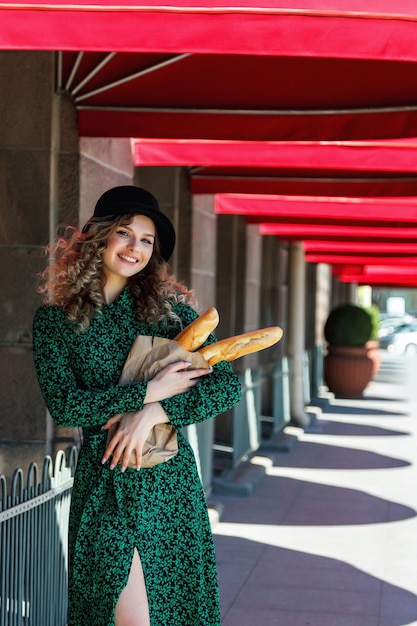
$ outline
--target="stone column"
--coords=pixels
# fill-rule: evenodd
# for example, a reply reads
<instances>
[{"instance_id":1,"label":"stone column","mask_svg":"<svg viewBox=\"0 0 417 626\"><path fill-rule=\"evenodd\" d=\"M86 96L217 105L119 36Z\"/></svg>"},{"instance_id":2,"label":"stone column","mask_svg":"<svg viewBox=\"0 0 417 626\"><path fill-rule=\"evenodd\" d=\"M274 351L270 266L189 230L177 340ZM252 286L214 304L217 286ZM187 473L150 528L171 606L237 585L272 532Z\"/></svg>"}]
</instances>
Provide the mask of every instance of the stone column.
<instances>
[{"instance_id":1,"label":"stone column","mask_svg":"<svg viewBox=\"0 0 417 626\"><path fill-rule=\"evenodd\" d=\"M218 337L223 338L244 332L244 317L246 293L246 282L245 278L246 264L246 248L247 244L245 219L240 216L219 215L217 221L217 268L216 287L217 295L216 300L220 315L220 323L218 329Z\"/></svg>"},{"instance_id":2,"label":"stone column","mask_svg":"<svg viewBox=\"0 0 417 626\"><path fill-rule=\"evenodd\" d=\"M192 199L191 250L191 285L195 292L201 312L212 306L216 306L216 254L217 250L216 231L216 215L214 209L214 195L196 195ZM195 426L191 425L187 429L187 436L194 449L199 467L202 480L206 493L211 491L213 470L213 452L215 420L211 419Z\"/></svg>"},{"instance_id":3,"label":"stone column","mask_svg":"<svg viewBox=\"0 0 417 626\"><path fill-rule=\"evenodd\" d=\"M261 292L260 323L261 327L280 326L284 332L283 336L279 343L266 350L259 353L260 364L262 364L264 375L264 381L262 399L262 435L266 440L273 435L280 432L289 421L289 388L287 363L284 359L288 328L286 316L287 306L287 244L280 241L274 236L263 236L262 268L261 275L262 279Z\"/></svg>"},{"instance_id":4,"label":"stone column","mask_svg":"<svg viewBox=\"0 0 417 626\"><path fill-rule=\"evenodd\" d=\"M79 221L83 225L92 214L96 201L102 193L113 186L133 184L134 170L130 138L88 138L82 137L80 141L80 198Z\"/></svg>"},{"instance_id":5,"label":"stone column","mask_svg":"<svg viewBox=\"0 0 417 626\"><path fill-rule=\"evenodd\" d=\"M2 119L0 130L0 258L1 266L0 345L0 472L10 475L16 466L26 467L32 460L42 464L45 453L53 453L53 429L39 390L33 365L31 333L33 315L41 299L36 295L37 274L46 265L43 248L55 235L58 224L74 220L78 207L78 141L74 110L67 98L55 95L56 55L51 52L2 51L0 55L0 96Z\"/></svg>"},{"instance_id":6,"label":"stone column","mask_svg":"<svg viewBox=\"0 0 417 626\"><path fill-rule=\"evenodd\" d=\"M290 246L289 264L288 337L288 353L290 360L290 404L291 418L296 424L304 427L309 425L309 418L305 411L304 396L304 362L305 340L305 261L301 242L292 242Z\"/></svg>"},{"instance_id":7,"label":"stone column","mask_svg":"<svg viewBox=\"0 0 417 626\"><path fill-rule=\"evenodd\" d=\"M189 190L189 183L186 169L178 167L137 167L135 171L134 183L147 189L157 197L162 211L171 219L175 228L177 237L174 252L169 264L179 280L183 281L187 286L191 286L192 221L192 200Z\"/></svg>"},{"instance_id":8,"label":"stone column","mask_svg":"<svg viewBox=\"0 0 417 626\"><path fill-rule=\"evenodd\" d=\"M246 248L247 244L245 219L240 216L221 215L217 216L217 244L216 305L219 311L220 319L217 335L219 339L244 332L244 317L246 294ZM234 422L236 411L230 411L216 418L215 436L216 463L221 470L224 466L229 467L237 462L241 453L234 450L233 441ZM242 360L237 360L234 366L235 371L243 378Z\"/></svg>"}]
</instances>

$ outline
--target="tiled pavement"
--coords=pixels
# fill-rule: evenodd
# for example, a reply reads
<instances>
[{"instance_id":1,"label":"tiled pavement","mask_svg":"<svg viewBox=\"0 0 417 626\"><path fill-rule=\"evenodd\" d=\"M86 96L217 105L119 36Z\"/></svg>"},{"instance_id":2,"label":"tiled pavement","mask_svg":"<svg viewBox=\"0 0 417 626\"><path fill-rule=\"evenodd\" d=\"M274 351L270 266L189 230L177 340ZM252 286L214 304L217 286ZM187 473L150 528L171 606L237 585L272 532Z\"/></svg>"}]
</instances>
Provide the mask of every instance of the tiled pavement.
<instances>
[{"instance_id":1,"label":"tiled pavement","mask_svg":"<svg viewBox=\"0 0 417 626\"><path fill-rule=\"evenodd\" d=\"M317 432L304 433L299 429L294 430L298 440L288 453L261 451L253 461L267 465L266 475L250 496L214 495L211 499L223 507L221 521L214 525L224 626L401 626L417 624L417 358L393 357L385 354L379 374L361 400L322 399Z\"/></svg>"}]
</instances>

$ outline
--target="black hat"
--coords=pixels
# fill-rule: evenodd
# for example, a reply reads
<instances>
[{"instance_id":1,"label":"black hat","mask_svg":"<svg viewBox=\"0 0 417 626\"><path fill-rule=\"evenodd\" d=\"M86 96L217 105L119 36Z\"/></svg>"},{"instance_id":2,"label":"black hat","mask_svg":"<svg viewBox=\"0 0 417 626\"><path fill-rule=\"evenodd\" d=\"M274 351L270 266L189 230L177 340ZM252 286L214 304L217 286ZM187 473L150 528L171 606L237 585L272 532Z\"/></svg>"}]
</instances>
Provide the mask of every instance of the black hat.
<instances>
[{"instance_id":1,"label":"black hat","mask_svg":"<svg viewBox=\"0 0 417 626\"><path fill-rule=\"evenodd\" d=\"M150 218L154 222L160 246L160 251L164 260L168 261L172 254L175 244L176 237L174 228L168 217L160 211L159 204L157 200L151 193L144 189L139 187L127 185L112 188L103 193L97 202L94 211L94 217L101 217L118 216L128 214L140 214Z\"/></svg>"}]
</instances>

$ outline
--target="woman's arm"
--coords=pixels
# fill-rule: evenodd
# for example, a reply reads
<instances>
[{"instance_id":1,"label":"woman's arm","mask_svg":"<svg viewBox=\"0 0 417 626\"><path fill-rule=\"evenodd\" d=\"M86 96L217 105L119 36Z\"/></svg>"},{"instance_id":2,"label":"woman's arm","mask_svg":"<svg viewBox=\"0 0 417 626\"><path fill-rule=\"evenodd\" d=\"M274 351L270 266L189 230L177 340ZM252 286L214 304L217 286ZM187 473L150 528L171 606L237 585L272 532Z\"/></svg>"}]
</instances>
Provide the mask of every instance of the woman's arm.
<instances>
[{"instance_id":1,"label":"woman's arm","mask_svg":"<svg viewBox=\"0 0 417 626\"><path fill-rule=\"evenodd\" d=\"M183 393L160 402L169 418L170 423L177 428L181 428L190 424L200 422L218 415L232 408L241 398L241 387L240 382L229 363L222 361L213 367L213 372L208 376L201 378L194 387Z\"/></svg>"},{"instance_id":2,"label":"woman's arm","mask_svg":"<svg viewBox=\"0 0 417 626\"><path fill-rule=\"evenodd\" d=\"M187 391L159 401L168 416L169 420L175 427L180 428L190 424L200 422L213 417L233 407L241 398L241 385L238 377L234 372L231 365L223 360L213 367L213 371L210 375L199 378L197 383ZM190 307L186 305L178 305L175 310L181 319L184 327L191 323L197 317L197 313ZM204 346L216 341L215 336L210 335Z\"/></svg>"},{"instance_id":3,"label":"woman's arm","mask_svg":"<svg viewBox=\"0 0 417 626\"><path fill-rule=\"evenodd\" d=\"M147 382L140 382L124 385L113 385L103 389L83 389L78 385L70 364L70 360L62 326L62 313L55 307L45 306L38 309L34 319L33 328L34 361L39 383L43 397L53 419L58 425L68 427L79 427L99 426L103 424L111 417L117 414L136 411L142 409L147 387Z\"/></svg>"}]
</instances>

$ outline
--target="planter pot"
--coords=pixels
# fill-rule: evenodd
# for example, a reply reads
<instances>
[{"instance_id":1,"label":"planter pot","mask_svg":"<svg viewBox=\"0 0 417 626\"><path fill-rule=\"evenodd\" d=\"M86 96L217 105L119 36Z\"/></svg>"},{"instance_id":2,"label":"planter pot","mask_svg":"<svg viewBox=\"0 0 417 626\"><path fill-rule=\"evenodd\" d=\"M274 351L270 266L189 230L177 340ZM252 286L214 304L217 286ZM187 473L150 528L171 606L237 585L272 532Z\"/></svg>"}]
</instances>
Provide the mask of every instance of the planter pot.
<instances>
[{"instance_id":1,"label":"planter pot","mask_svg":"<svg viewBox=\"0 0 417 626\"><path fill-rule=\"evenodd\" d=\"M324 360L324 378L329 390L333 392L336 397L345 398L358 398L362 396L363 392L369 383L375 376L379 368L380 362L379 346L378 342L368 342L364 347L342 347L328 346L328 352Z\"/></svg>"}]
</instances>

